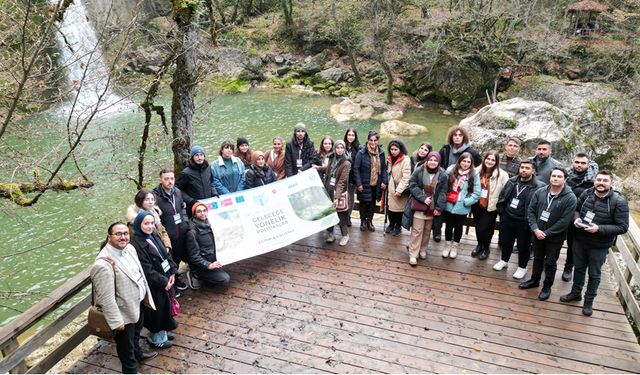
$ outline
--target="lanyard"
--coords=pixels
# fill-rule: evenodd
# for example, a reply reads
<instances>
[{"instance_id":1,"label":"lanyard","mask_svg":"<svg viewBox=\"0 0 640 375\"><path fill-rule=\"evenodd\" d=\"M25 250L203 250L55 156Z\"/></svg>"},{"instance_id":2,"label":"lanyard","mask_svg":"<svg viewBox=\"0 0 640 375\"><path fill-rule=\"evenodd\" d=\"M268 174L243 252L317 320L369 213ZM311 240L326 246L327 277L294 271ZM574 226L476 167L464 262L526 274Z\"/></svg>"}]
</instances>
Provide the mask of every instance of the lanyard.
<instances>
[{"instance_id":1,"label":"lanyard","mask_svg":"<svg viewBox=\"0 0 640 375\"><path fill-rule=\"evenodd\" d=\"M550 192L549 192L547 196L547 206L546 211L549 211L549 209L554 199L557 198L557 194L556 196L552 196Z\"/></svg>"},{"instance_id":2,"label":"lanyard","mask_svg":"<svg viewBox=\"0 0 640 375\"><path fill-rule=\"evenodd\" d=\"M516 187L516 200L522 192L529 186L525 185L524 185L522 189L519 188L519 184L517 184Z\"/></svg>"},{"instance_id":3,"label":"lanyard","mask_svg":"<svg viewBox=\"0 0 640 375\"><path fill-rule=\"evenodd\" d=\"M164 260L165 258L162 253L155 245L153 240L149 239L145 240L155 249L160 257Z\"/></svg>"}]
</instances>

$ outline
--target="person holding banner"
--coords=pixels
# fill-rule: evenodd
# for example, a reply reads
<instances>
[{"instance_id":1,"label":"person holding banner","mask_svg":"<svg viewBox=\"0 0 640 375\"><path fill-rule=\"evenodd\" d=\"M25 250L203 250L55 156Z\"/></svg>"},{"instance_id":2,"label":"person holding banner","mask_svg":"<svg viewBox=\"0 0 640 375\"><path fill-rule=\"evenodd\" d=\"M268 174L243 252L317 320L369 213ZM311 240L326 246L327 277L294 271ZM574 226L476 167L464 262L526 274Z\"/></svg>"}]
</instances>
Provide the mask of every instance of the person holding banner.
<instances>
[{"instance_id":1,"label":"person holding banner","mask_svg":"<svg viewBox=\"0 0 640 375\"><path fill-rule=\"evenodd\" d=\"M275 181L276 181L276 174L266 163L264 155L261 151L254 151L252 154L252 163L246 171L245 178L245 184L244 188L245 190L260 186L266 185Z\"/></svg>"},{"instance_id":2,"label":"person holding banner","mask_svg":"<svg viewBox=\"0 0 640 375\"><path fill-rule=\"evenodd\" d=\"M361 220L360 231L368 230L374 233L375 229L372 223L373 215L375 210L376 204L382 197L382 191L385 190L388 183L388 175L386 165L386 157L383 149L379 144L379 134L372 129L367 136L367 145L359 150L356 155L354 167L354 178L356 183L360 205L360 214Z\"/></svg>"},{"instance_id":3,"label":"person holding banner","mask_svg":"<svg viewBox=\"0 0 640 375\"><path fill-rule=\"evenodd\" d=\"M304 123L297 123L294 128L294 133L291 141L286 144L285 151L285 173L286 177L289 177L311 168L313 164L317 164L317 154L314 148L314 144L309 137Z\"/></svg>"},{"instance_id":4,"label":"person holding banner","mask_svg":"<svg viewBox=\"0 0 640 375\"><path fill-rule=\"evenodd\" d=\"M217 261L215 240L211 225L207 218L208 212L207 206L201 202L198 202L193 205L192 211L193 215L189 223L190 228L187 234L188 261L190 270L187 273L187 281L190 287L195 290L200 288L200 281L204 281L216 285L227 285L230 281L230 277L222 268L222 264ZM254 157L257 152L254 152Z\"/></svg>"},{"instance_id":5,"label":"person holding banner","mask_svg":"<svg viewBox=\"0 0 640 375\"><path fill-rule=\"evenodd\" d=\"M340 241L340 246L345 246L349 240L348 228L349 196L348 192L349 178L351 167L351 161L345 156L345 142L341 140L335 141L334 152L328 156L328 164L324 171L324 186L327 191L340 220L339 224L342 237ZM336 240L333 234L334 226L327 229L326 243L332 243Z\"/></svg>"}]
</instances>

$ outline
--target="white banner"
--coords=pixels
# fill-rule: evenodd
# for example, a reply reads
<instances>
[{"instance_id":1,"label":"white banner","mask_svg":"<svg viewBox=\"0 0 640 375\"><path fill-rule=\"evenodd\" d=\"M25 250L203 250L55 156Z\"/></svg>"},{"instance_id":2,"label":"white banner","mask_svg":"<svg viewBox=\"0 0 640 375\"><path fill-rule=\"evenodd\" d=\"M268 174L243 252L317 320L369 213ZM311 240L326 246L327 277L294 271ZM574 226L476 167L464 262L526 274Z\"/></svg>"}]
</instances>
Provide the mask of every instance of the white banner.
<instances>
[{"instance_id":1,"label":"white banner","mask_svg":"<svg viewBox=\"0 0 640 375\"><path fill-rule=\"evenodd\" d=\"M225 195L218 198L212 198L201 201L209 208L208 218L215 236L217 260L224 265L272 251L290 244L298 240L337 224L339 220L320 178L316 170L311 169L295 176L274 182L268 185Z\"/></svg>"}]
</instances>

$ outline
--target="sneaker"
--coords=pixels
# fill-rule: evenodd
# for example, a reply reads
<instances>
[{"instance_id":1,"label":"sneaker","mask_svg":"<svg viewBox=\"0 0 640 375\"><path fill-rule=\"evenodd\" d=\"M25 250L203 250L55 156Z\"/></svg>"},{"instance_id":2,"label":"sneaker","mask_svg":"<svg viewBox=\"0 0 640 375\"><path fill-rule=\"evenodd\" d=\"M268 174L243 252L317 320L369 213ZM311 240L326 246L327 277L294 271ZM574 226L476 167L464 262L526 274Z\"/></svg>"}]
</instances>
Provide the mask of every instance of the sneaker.
<instances>
[{"instance_id":1,"label":"sneaker","mask_svg":"<svg viewBox=\"0 0 640 375\"><path fill-rule=\"evenodd\" d=\"M174 285L177 290L183 291L187 289L188 288L187 284L186 284L176 276L175 280Z\"/></svg>"},{"instance_id":2,"label":"sneaker","mask_svg":"<svg viewBox=\"0 0 640 375\"><path fill-rule=\"evenodd\" d=\"M527 269L518 267L516 271L514 272L513 277L515 279L523 279L527 272Z\"/></svg>"},{"instance_id":3,"label":"sneaker","mask_svg":"<svg viewBox=\"0 0 640 375\"><path fill-rule=\"evenodd\" d=\"M420 260L421 259L425 259L427 258L427 254L426 250L421 250L419 253Z\"/></svg>"},{"instance_id":4,"label":"sneaker","mask_svg":"<svg viewBox=\"0 0 640 375\"><path fill-rule=\"evenodd\" d=\"M400 236L401 232L401 228L400 226L396 226L393 231L392 234L392 235L398 237L396 236Z\"/></svg>"},{"instance_id":5,"label":"sneaker","mask_svg":"<svg viewBox=\"0 0 640 375\"><path fill-rule=\"evenodd\" d=\"M453 243L452 241L452 246L449 253L449 258L454 259L456 258L458 253L459 243L454 241Z\"/></svg>"},{"instance_id":6,"label":"sneaker","mask_svg":"<svg viewBox=\"0 0 640 375\"><path fill-rule=\"evenodd\" d=\"M344 246L348 244L349 240L349 236L348 234L344 236L343 236L340 241L339 244L340 246Z\"/></svg>"},{"instance_id":7,"label":"sneaker","mask_svg":"<svg viewBox=\"0 0 640 375\"><path fill-rule=\"evenodd\" d=\"M412 266L416 266L417 264L417 259L412 257L411 257L409 261L409 264Z\"/></svg>"},{"instance_id":8,"label":"sneaker","mask_svg":"<svg viewBox=\"0 0 640 375\"><path fill-rule=\"evenodd\" d=\"M332 234L328 234L325 241L327 243L331 243L335 242L335 236Z\"/></svg>"},{"instance_id":9,"label":"sneaker","mask_svg":"<svg viewBox=\"0 0 640 375\"><path fill-rule=\"evenodd\" d=\"M201 288L201 284L200 282L191 271L188 271L187 274L187 282L190 288L194 290L197 290Z\"/></svg>"},{"instance_id":10,"label":"sneaker","mask_svg":"<svg viewBox=\"0 0 640 375\"><path fill-rule=\"evenodd\" d=\"M566 282L571 281L572 277L572 270L564 270L562 274L562 280Z\"/></svg>"},{"instance_id":11,"label":"sneaker","mask_svg":"<svg viewBox=\"0 0 640 375\"><path fill-rule=\"evenodd\" d=\"M384 231L387 234L389 234L394 230L394 226L392 225L387 225L387 226Z\"/></svg>"},{"instance_id":12,"label":"sneaker","mask_svg":"<svg viewBox=\"0 0 640 375\"><path fill-rule=\"evenodd\" d=\"M151 347L159 349L167 349L174 345L173 344L172 342L168 340L162 343L157 344L153 343L148 340L147 340L150 346Z\"/></svg>"},{"instance_id":13,"label":"sneaker","mask_svg":"<svg viewBox=\"0 0 640 375\"><path fill-rule=\"evenodd\" d=\"M504 267L508 265L508 263L502 260L499 260L493 267L493 269L497 271L500 271L505 268Z\"/></svg>"}]
</instances>

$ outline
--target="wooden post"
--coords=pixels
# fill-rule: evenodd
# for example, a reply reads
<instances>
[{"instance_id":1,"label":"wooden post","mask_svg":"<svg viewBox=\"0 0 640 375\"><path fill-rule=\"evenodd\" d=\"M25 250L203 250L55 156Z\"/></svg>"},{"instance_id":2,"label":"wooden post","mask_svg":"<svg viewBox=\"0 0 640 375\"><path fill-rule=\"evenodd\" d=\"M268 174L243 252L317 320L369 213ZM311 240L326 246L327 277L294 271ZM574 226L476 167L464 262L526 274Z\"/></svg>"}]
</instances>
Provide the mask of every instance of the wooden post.
<instances>
[{"instance_id":1,"label":"wooden post","mask_svg":"<svg viewBox=\"0 0 640 375\"><path fill-rule=\"evenodd\" d=\"M20 347L17 339L13 338L8 341L2 351L3 358L5 358L12 353L16 351ZM19 364L9 371L9 373L25 373L28 371L28 367L24 361L19 363Z\"/></svg>"}]
</instances>

